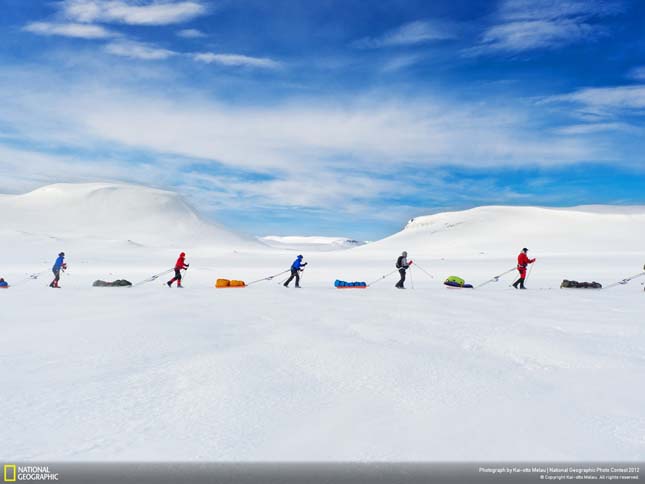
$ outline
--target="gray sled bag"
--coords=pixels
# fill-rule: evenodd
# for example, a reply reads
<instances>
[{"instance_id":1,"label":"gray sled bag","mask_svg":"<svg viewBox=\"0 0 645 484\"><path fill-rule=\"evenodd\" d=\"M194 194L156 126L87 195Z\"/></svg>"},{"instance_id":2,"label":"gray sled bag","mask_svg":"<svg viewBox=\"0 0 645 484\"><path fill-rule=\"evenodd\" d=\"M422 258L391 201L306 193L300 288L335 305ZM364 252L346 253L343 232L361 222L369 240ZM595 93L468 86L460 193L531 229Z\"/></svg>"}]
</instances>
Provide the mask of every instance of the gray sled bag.
<instances>
[{"instance_id":1,"label":"gray sled bag","mask_svg":"<svg viewBox=\"0 0 645 484\"><path fill-rule=\"evenodd\" d=\"M96 280L92 285L94 286L92 287L128 287L133 285L128 281L126 280L117 280L112 282L108 282L100 280Z\"/></svg>"},{"instance_id":2,"label":"gray sled bag","mask_svg":"<svg viewBox=\"0 0 645 484\"><path fill-rule=\"evenodd\" d=\"M601 289L602 285L597 282L582 282L566 280L563 280L560 287L563 288L573 288L596 289Z\"/></svg>"}]
</instances>

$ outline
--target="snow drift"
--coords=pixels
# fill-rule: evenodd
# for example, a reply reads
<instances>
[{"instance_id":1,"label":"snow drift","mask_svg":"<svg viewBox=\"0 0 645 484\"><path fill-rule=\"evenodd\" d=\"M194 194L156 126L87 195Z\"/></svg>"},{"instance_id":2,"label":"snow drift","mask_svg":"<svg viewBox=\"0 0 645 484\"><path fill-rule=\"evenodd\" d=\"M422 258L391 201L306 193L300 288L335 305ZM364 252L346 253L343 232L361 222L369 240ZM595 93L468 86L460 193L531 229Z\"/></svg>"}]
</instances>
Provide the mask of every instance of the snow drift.
<instances>
[{"instance_id":1,"label":"snow drift","mask_svg":"<svg viewBox=\"0 0 645 484\"><path fill-rule=\"evenodd\" d=\"M54 238L85 238L129 241L135 244L155 246L170 246L177 244L228 246L259 245L253 239L244 237L219 225L205 221L176 193L141 186L106 183L90 183L86 184L58 184L46 186L22 195L0 195L0 226L4 232L16 232L26 235Z\"/></svg>"}]
</instances>

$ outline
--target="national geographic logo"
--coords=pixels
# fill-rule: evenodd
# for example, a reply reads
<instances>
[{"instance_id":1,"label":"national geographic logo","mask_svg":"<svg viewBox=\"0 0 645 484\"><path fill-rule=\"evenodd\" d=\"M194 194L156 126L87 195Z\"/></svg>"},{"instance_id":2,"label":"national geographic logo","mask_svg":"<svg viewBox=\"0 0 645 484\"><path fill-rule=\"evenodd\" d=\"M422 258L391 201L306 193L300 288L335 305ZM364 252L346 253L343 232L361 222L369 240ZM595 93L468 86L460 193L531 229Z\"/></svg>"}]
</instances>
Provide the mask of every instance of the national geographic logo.
<instances>
[{"instance_id":1,"label":"national geographic logo","mask_svg":"<svg viewBox=\"0 0 645 484\"><path fill-rule=\"evenodd\" d=\"M3 472L4 482L16 482L17 466L8 464L4 465Z\"/></svg>"},{"instance_id":2,"label":"national geographic logo","mask_svg":"<svg viewBox=\"0 0 645 484\"><path fill-rule=\"evenodd\" d=\"M4 482L43 481L59 481L59 474L54 472L50 471L49 466L38 466L34 465L26 466L20 466L13 464L5 464L3 468L3 476Z\"/></svg>"}]
</instances>

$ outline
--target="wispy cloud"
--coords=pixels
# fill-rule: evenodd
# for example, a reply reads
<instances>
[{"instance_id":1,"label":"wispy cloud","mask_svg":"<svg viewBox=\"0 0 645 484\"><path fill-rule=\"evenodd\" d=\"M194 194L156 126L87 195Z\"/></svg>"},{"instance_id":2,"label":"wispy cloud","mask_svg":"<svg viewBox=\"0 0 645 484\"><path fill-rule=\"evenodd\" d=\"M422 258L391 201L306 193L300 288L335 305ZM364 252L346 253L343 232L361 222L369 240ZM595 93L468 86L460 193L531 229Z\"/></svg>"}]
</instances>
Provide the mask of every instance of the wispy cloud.
<instances>
[{"instance_id":1,"label":"wispy cloud","mask_svg":"<svg viewBox=\"0 0 645 484\"><path fill-rule=\"evenodd\" d=\"M251 67L273 69L281 68L281 63L271 59L267 58L250 57L250 56L235 54L220 54L210 53L199 53L191 54L194 60L209 64L213 63L226 66L245 67Z\"/></svg>"},{"instance_id":2,"label":"wispy cloud","mask_svg":"<svg viewBox=\"0 0 645 484\"><path fill-rule=\"evenodd\" d=\"M634 131L634 127L626 123L612 122L605 123L599 123L577 124L563 127L556 130L558 133L569 136L570 135L584 135L615 131L623 131L627 132Z\"/></svg>"},{"instance_id":3,"label":"wispy cloud","mask_svg":"<svg viewBox=\"0 0 645 484\"><path fill-rule=\"evenodd\" d=\"M637 114L645 115L642 110L645 110L645 85L635 85L633 86L618 86L599 88L585 88L566 94L547 97L541 102L548 103L570 103L576 105L581 110L586 113L590 113L599 117L605 117L617 115L631 110Z\"/></svg>"},{"instance_id":4,"label":"wispy cloud","mask_svg":"<svg viewBox=\"0 0 645 484\"><path fill-rule=\"evenodd\" d=\"M477 45L465 51L466 55L477 55L495 53L516 53L539 49L552 49L583 41L590 41L607 34L606 29L597 24L593 19L621 13L620 4L612 1L588 0L568 0L564 2L555 0L505 0L501 5L496 15L497 22L488 28L482 35Z\"/></svg>"},{"instance_id":5,"label":"wispy cloud","mask_svg":"<svg viewBox=\"0 0 645 484\"><path fill-rule=\"evenodd\" d=\"M633 79L641 81L645 81L645 66L641 66L634 68L630 71L628 76Z\"/></svg>"},{"instance_id":6,"label":"wispy cloud","mask_svg":"<svg viewBox=\"0 0 645 484\"><path fill-rule=\"evenodd\" d=\"M383 72L392 72L399 71L406 68L416 64L422 60L423 56L415 54L408 55L402 55L391 58L386 61L383 66Z\"/></svg>"},{"instance_id":7,"label":"wispy cloud","mask_svg":"<svg viewBox=\"0 0 645 484\"><path fill-rule=\"evenodd\" d=\"M499 16L503 19L509 21L533 19L549 19L553 20L565 18L571 18L586 19L599 16L613 15L622 12L623 9L620 2L614 0L506 0L500 5L499 12Z\"/></svg>"},{"instance_id":8,"label":"wispy cloud","mask_svg":"<svg viewBox=\"0 0 645 484\"><path fill-rule=\"evenodd\" d=\"M183 38L187 38L191 39L200 38L206 37L206 34L196 29L183 29L176 32L176 35Z\"/></svg>"},{"instance_id":9,"label":"wispy cloud","mask_svg":"<svg viewBox=\"0 0 645 484\"><path fill-rule=\"evenodd\" d=\"M455 24L447 21L429 20L420 20L405 24L378 37L366 37L353 42L353 46L357 48L368 49L403 46L408 46L425 43L431 41L455 39L457 35L457 29Z\"/></svg>"},{"instance_id":10,"label":"wispy cloud","mask_svg":"<svg viewBox=\"0 0 645 484\"><path fill-rule=\"evenodd\" d=\"M104 39L113 37L117 34L101 26L97 25L77 23L63 23L41 22L34 22L25 26L23 30L39 35L52 36L60 36L76 38L91 39Z\"/></svg>"},{"instance_id":11,"label":"wispy cloud","mask_svg":"<svg viewBox=\"0 0 645 484\"><path fill-rule=\"evenodd\" d=\"M207 13L205 5L198 1L145 0L134 3L121 0L63 0L60 4L61 13L67 18L80 22L93 23L120 23L132 25L166 25L182 23Z\"/></svg>"},{"instance_id":12,"label":"wispy cloud","mask_svg":"<svg viewBox=\"0 0 645 484\"><path fill-rule=\"evenodd\" d=\"M237 54L193 53L183 53L160 47L154 44L141 42L123 38L110 42L104 46L104 50L110 54L132 59L147 60L164 60L173 57L181 57L202 63L211 64L217 64L228 67L244 67L268 69L278 69L283 65L279 62L268 58L260 58Z\"/></svg>"},{"instance_id":13,"label":"wispy cloud","mask_svg":"<svg viewBox=\"0 0 645 484\"><path fill-rule=\"evenodd\" d=\"M105 46L105 51L113 55L135 59L148 60L161 60L178 55L176 52L155 46L155 45L125 39L111 42Z\"/></svg>"}]
</instances>

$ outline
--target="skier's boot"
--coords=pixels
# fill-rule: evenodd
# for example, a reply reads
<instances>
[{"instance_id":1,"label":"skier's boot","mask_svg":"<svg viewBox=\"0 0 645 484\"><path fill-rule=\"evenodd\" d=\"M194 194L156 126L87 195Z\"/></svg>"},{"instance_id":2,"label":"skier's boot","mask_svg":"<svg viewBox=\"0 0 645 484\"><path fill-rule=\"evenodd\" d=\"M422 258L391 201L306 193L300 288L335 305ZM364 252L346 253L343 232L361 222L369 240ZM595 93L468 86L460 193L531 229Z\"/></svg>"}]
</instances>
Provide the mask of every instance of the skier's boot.
<instances>
[{"instance_id":1,"label":"skier's boot","mask_svg":"<svg viewBox=\"0 0 645 484\"><path fill-rule=\"evenodd\" d=\"M169 281L166 283L169 288L172 287L172 281Z\"/></svg>"},{"instance_id":2,"label":"skier's boot","mask_svg":"<svg viewBox=\"0 0 645 484\"><path fill-rule=\"evenodd\" d=\"M177 288L182 288L185 286L182 286L179 282L177 285Z\"/></svg>"},{"instance_id":3,"label":"skier's boot","mask_svg":"<svg viewBox=\"0 0 645 484\"><path fill-rule=\"evenodd\" d=\"M297 285L296 284L295 288L301 288L301 286Z\"/></svg>"},{"instance_id":4,"label":"skier's boot","mask_svg":"<svg viewBox=\"0 0 645 484\"><path fill-rule=\"evenodd\" d=\"M289 287L288 284L289 283L284 283L283 286L287 288Z\"/></svg>"}]
</instances>

